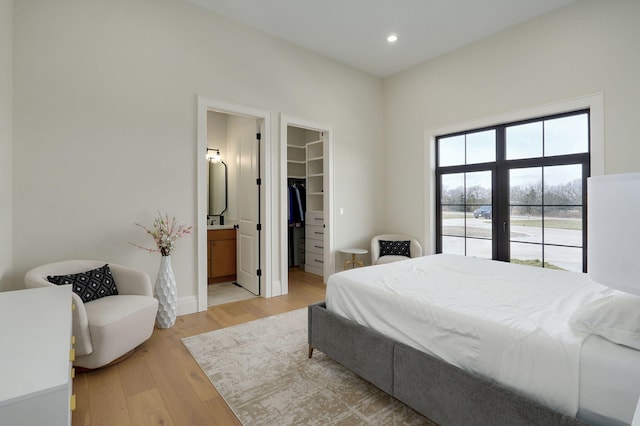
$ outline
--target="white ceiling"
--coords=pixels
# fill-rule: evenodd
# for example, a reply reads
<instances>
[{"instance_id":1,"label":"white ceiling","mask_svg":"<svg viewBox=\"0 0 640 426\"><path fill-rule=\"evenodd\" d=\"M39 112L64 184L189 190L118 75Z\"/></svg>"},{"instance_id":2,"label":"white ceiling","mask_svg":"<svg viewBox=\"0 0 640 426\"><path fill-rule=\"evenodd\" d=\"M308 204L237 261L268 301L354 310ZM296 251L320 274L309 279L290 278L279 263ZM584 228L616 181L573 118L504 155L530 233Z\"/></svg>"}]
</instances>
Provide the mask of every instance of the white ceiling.
<instances>
[{"instance_id":1,"label":"white ceiling","mask_svg":"<svg viewBox=\"0 0 640 426\"><path fill-rule=\"evenodd\" d=\"M245 24L292 43L380 77L388 76L465 45L568 4L576 0L187 0L228 18ZM394 44L389 44L386 40L388 33L396 33L400 39Z\"/></svg>"}]
</instances>

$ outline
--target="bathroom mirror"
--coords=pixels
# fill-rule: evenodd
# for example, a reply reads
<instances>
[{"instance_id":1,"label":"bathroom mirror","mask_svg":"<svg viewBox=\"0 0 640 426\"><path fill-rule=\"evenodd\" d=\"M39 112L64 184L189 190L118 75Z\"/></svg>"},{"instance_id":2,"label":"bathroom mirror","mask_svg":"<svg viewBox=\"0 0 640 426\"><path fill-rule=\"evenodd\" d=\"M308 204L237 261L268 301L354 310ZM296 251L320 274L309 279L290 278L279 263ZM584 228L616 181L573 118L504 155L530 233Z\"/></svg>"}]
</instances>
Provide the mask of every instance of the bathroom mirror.
<instances>
[{"instance_id":1,"label":"bathroom mirror","mask_svg":"<svg viewBox=\"0 0 640 426\"><path fill-rule=\"evenodd\" d=\"M208 214L214 216L222 216L227 209L227 164L223 161L216 163L209 163L209 205Z\"/></svg>"}]
</instances>

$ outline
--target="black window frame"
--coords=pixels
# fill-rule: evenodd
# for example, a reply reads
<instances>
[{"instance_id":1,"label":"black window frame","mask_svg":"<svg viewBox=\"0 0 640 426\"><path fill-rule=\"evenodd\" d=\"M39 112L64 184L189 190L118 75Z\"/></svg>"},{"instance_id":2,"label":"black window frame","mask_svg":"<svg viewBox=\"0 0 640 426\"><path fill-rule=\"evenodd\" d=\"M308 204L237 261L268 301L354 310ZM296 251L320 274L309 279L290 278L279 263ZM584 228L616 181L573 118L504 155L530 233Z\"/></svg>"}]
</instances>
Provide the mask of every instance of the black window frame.
<instances>
[{"instance_id":1,"label":"black window frame","mask_svg":"<svg viewBox=\"0 0 640 426\"><path fill-rule=\"evenodd\" d=\"M587 108L510 122L435 136L435 181L436 221L435 225L436 253L442 253L442 175L483 171L491 171L492 177L492 259L510 262L510 233L509 216L510 199L509 171L513 169L537 167L544 167L581 164L582 168L582 254L582 269L585 273L587 269L587 180L591 172L591 110ZM584 114L587 116L588 148L587 152L544 157L544 141L542 157L506 160L506 128L514 126ZM496 133L496 156L493 162L447 166L440 166L440 139L481 132L494 129ZM526 243L530 244L540 244L544 253L544 246L571 247L566 245L545 243L544 238L541 243ZM465 256L466 254L466 240L473 237L466 237L466 213L465 216ZM538 207L542 207L542 217L544 221L545 201ZM569 205L554 205L548 207L569 207ZM544 254L542 259L544 268Z\"/></svg>"}]
</instances>

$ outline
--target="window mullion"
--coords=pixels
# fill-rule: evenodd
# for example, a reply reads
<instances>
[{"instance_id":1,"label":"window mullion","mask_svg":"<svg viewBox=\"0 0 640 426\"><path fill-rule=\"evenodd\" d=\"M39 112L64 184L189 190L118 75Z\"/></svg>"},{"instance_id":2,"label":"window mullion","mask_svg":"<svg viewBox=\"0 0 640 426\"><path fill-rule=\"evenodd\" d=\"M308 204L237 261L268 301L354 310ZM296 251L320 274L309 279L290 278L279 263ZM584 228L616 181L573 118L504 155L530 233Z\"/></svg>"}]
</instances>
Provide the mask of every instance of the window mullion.
<instances>
[{"instance_id":1,"label":"window mullion","mask_svg":"<svg viewBox=\"0 0 640 426\"><path fill-rule=\"evenodd\" d=\"M588 217L587 206L587 179L590 175L590 159L588 159L582 163L583 167L583 174L582 185L583 189L582 194L582 242L583 251L582 249L583 259L583 273L587 273L587 257L588 249L587 226Z\"/></svg>"},{"instance_id":2,"label":"window mullion","mask_svg":"<svg viewBox=\"0 0 640 426\"><path fill-rule=\"evenodd\" d=\"M494 193L494 208L496 212L494 216L494 260L509 261L509 171L506 159L506 126L498 126L496 130L496 160L496 185Z\"/></svg>"}]
</instances>

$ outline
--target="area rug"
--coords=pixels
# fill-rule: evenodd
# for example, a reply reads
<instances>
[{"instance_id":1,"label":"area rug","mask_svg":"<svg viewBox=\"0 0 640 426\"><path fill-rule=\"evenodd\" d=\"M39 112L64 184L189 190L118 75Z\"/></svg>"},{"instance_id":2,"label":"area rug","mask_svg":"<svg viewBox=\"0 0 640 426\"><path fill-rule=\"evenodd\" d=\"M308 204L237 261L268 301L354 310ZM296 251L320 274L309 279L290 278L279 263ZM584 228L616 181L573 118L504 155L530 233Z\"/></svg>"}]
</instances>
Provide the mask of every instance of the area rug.
<instances>
[{"instance_id":1,"label":"area rug","mask_svg":"<svg viewBox=\"0 0 640 426\"><path fill-rule=\"evenodd\" d=\"M218 391L239 419L245 425L436 425L408 407L357 376L319 351L314 351L313 358L308 360L307 327L307 308L298 310L186 338L182 341Z\"/></svg>"}]
</instances>

